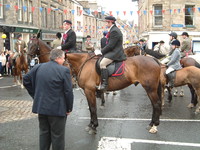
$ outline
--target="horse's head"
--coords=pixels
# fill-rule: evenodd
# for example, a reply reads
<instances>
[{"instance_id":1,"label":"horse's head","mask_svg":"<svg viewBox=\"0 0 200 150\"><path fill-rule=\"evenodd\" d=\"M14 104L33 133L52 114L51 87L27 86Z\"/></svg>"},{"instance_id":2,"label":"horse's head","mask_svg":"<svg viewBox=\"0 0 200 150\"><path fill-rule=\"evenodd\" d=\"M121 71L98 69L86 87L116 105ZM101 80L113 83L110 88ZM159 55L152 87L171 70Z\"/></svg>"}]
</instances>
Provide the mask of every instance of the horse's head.
<instances>
[{"instance_id":1,"label":"horse's head","mask_svg":"<svg viewBox=\"0 0 200 150\"><path fill-rule=\"evenodd\" d=\"M133 56L140 55L140 50L139 46L135 45L133 46L131 46L124 49L124 52L127 57L129 57Z\"/></svg>"},{"instance_id":2,"label":"horse's head","mask_svg":"<svg viewBox=\"0 0 200 150\"><path fill-rule=\"evenodd\" d=\"M33 58L37 55L39 55L39 39L37 38L33 38L29 40L31 41L28 42L28 50L27 54L28 62L30 62L32 58Z\"/></svg>"}]
</instances>

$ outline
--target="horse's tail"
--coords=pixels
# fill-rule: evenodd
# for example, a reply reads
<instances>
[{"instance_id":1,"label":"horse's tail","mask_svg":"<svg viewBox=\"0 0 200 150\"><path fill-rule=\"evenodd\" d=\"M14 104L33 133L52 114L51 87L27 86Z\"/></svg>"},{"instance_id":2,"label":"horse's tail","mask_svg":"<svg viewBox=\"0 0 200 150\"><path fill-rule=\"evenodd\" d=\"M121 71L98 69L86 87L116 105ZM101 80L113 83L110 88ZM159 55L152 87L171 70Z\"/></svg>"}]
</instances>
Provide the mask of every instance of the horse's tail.
<instances>
[{"instance_id":1,"label":"horse's tail","mask_svg":"<svg viewBox=\"0 0 200 150\"><path fill-rule=\"evenodd\" d=\"M162 85L160 80L159 79L159 84L157 89L157 93L159 98L159 103L161 107L162 104ZM162 109L160 113L161 115L162 113Z\"/></svg>"}]
</instances>

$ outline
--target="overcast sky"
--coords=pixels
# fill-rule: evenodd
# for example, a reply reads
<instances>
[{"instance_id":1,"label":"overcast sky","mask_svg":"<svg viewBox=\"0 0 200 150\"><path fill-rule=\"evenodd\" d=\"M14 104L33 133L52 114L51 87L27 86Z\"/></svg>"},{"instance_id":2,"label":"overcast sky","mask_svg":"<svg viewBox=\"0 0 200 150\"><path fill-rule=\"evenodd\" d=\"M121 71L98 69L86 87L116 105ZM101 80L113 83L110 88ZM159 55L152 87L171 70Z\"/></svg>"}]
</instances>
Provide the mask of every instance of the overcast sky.
<instances>
[{"instance_id":1,"label":"overcast sky","mask_svg":"<svg viewBox=\"0 0 200 150\"><path fill-rule=\"evenodd\" d=\"M134 20L134 21L136 25L138 21L137 12L137 2L132 2L132 0L97 0L98 2L99 3L105 7L105 10L106 12L113 11L113 14L116 18L117 14L116 11L119 11L119 14L120 18L124 19L133 20ZM123 10L124 11L126 11L126 15L124 16ZM130 11L133 11L133 13L131 17Z\"/></svg>"}]
</instances>

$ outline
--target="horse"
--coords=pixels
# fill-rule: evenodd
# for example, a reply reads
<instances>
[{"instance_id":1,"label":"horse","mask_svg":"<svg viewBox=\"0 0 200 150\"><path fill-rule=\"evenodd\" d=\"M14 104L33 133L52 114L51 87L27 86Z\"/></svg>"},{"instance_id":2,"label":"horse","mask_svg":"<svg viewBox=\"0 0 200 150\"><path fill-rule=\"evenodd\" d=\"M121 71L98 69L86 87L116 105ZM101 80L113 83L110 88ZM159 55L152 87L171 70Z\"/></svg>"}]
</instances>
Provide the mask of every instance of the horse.
<instances>
[{"instance_id":1,"label":"horse","mask_svg":"<svg viewBox=\"0 0 200 150\"><path fill-rule=\"evenodd\" d=\"M186 67L176 71L176 74L174 82L174 87L178 87L180 86L187 85L193 88L196 94L197 94L197 98L198 104L199 105L196 109L195 113L199 113L200 111L200 82L199 84L200 78L200 69L194 66L190 66ZM166 82L167 84L167 78L165 76L166 67L163 64L161 71L161 76L163 81L161 81L162 83ZM162 92L162 97L164 93L164 89ZM164 102L165 101L162 101L162 105Z\"/></svg>"},{"instance_id":2,"label":"horse","mask_svg":"<svg viewBox=\"0 0 200 150\"><path fill-rule=\"evenodd\" d=\"M180 61L180 62L182 66L183 67L194 66L198 68L200 68L200 64L194 59L191 57L184 57L186 58L182 58ZM197 96L194 89L189 85L187 86L189 86L192 98L191 97L191 102L188 106L188 108L192 108L192 107L196 106L197 102Z\"/></svg>"},{"instance_id":3,"label":"horse","mask_svg":"<svg viewBox=\"0 0 200 150\"><path fill-rule=\"evenodd\" d=\"M44 63L50 61L50 54L51 50L52 50L50 46L45 43L45 42L41 40L37 37L36 39L36 37L31 39L30 40L28 43L28 47L27 58L30 63L30 59L31 60L37 56L39 59L39 63ZM72 81L73 87L76 87L76 80L73 76L72 78ZM67 61L65 61L63 65L69 68L70 68L70 67ZM72 74L72 70L70 70L71 76Z\"/></svg>"},{"instance_id":4,"label":"horse","mask_svg":"<svg viewBox=\"0 0 200 150\"><path fill-rule=\"evenodd\" d=\"M125 55L129 57L133 56L140 55L140 51L141 51L139 46L135 45L131 46L130 46L124 49L124 51Z\"/></svg>"},{"instance_id":5,"label":"horse","mask_svg":"<svg viewBox=\"0 0 200 150\"><path fill-rule=\"evenodd\" d=\"M108 81L109 82L107 91L113 91L122 89L129 86L129 85L133 84L137 85L139 82L143 86L151 102L153 108L153 112L151 121L149 125L150 126L149 131L151 133L157 133L157 127L159 124L159 118L161 114L161 94L160 73L161 67L153 58L142 56L138 56L134 57L128 57L125 63L125 71L123 75L118 77L110 77ZM95 56L91 56L87 53L67 53L66 57L71 66L77 75L78 85L83 89L88 102L90 113L91 119L89 124L86 128L86 131L90 134L96 134L98 125L97 113L96 100L95 92L97 91L96 86L98 86L100 82L100 77L95 70L95 64L98 59L92 58Z\"/></svg>"},{"instance_id":6,"label":"horse","mask_svg":"<svg viewBox=\"0 0 200 150\"><path fill-rule=\"evenodd\" d=\"M23 84L22 79L23 81L22 77L22 73L24 70L25 74L28 72L28 66L26 57L24 53L24 50L20 49L19 50L19 55L16 57L15 62L13 65L13 69L14 83L21 86L21 88L24 88L22 82Z\"/></svg>"},{"instance_id":7,"label":"horse","mask_svg":"<svg viewBox=\"0 0 200 150\"><path fill-rule=\"evenodd\" d=\"M32 59L37 56L39 58L39 62L41 63L48 62L50 59L50 51L52 50L51 47L50 47L44 42L38 38L32 38L28 43L28 47L27 58L29 63L31 59L32 61Z\"/></svg>"}]
</instances>

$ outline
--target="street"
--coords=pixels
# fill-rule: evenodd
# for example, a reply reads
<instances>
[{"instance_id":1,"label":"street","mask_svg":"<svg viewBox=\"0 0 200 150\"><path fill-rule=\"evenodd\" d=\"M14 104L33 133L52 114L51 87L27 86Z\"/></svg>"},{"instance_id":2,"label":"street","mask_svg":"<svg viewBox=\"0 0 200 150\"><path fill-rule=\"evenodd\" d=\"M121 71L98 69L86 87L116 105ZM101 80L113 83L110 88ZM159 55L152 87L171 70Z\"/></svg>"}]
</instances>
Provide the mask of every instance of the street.
<instances>
[{"instance_id":1,"label":"street","mask_svg":"<svg viewBox=\"0 0 200 150\"><path fill-rule=\"evenodd\" d=\"M176 150L200 150L200 132L199 128L200 120L200 114L194 115L195 108L189 110L186 106L190 103L190 95L188 87L184 85L185 97L174 97L170 104L166 101L162 114L158 128L158 133L154 134L149 134L146 128L150 122L152 111L152 106L143 88L139 84L136 88L134 85L117 92L117 96L111 93L106 95L105 109L100 108L101 101L97 99L99 126L98 126L96 135L90 135L84 131L85 127L89 124L90 118L87 102L82 90L74 89L74 93L75 97L74 102L74 107L73 111L67 120L66 127L66 150L167 150L171 149ZM25 89L22 89L18 86L13 85L13 77L4 77L0 79L0 150L39 150L39 131L37 115L31 113L32 104L32 100Z\"/></svg>"}]
</instances>

